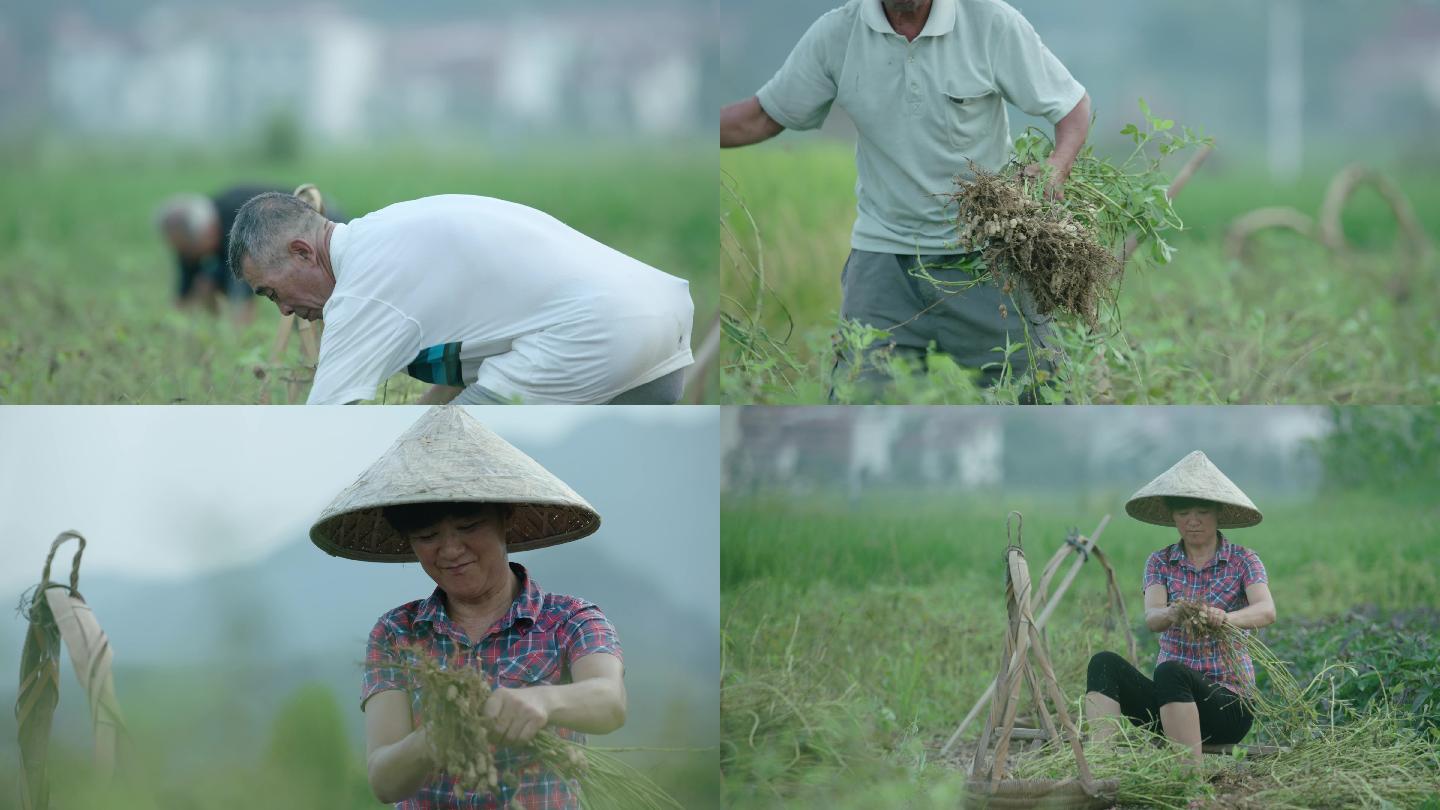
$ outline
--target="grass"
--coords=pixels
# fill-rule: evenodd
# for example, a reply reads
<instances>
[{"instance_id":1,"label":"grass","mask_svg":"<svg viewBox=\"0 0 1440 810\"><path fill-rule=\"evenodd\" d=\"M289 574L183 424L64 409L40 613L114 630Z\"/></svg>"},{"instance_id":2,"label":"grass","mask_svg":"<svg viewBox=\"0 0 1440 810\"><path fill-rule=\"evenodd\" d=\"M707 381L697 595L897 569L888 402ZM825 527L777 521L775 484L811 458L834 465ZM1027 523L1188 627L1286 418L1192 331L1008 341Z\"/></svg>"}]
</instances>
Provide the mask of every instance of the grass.
<instances>
[{"instance_id":1,"label":"grass","mask_svg":"<svg viewBox=\"0 0 1440 810\"><path fill-rule=\"evenodd\" d=\"M314 183L353 217L401 200L439 193L473 193L513 200L545 210L575 228L667 272L688 279L696 306L696 345L718 306L718 281L714 268L716 229L709 194L714 175L712 146L680 145L655 149L580 147L571 144L512 154L417 149L319 155L288 167L240 155L54 149L40 154L0 153L7 182L0 186L0 297L8 310L0 329L0 402L90 404L178 402L252 404L260 399L262 385L251 369L267 360L280 316L272 304L259 300L255 322L248 326L174 310L174 265L149 221L156 204L175 191L213 192L233 182ZM426 386L399 374L377 395L385 401L413 401ZM271 401L285 402L284 384L271 381Z\"/></svg>"},{"instance_id":2,"label":"grass","mask_svg":"<svg viewBox=\"0 0 1440 810\"><path fill-rule=\"evenodd\" d=\"M722 505L721 597L723 614L722 759L727 807L874 806L880 800L920 807L952 805L964 782L952 762L937 761L939 748L994 675L1003 636L1004 511L1014 508L1025 514L1024 545L1033 572L1038 572L1075 522L1087 533L1105 510L1116 515L1099 542L1115 565L1147 672L1158 648L1139 620L1141 569L1149 552L1170 542L1170 532L1124 518L1117 497L1082 499L1030 496L937 498L891 492L850 499L822 494L784 499L759 495L727 498ZM1292 656L1297 642L1319 650L1318 620L1349 628L1342 618L1363 605L1379 616L1440 606L1440 573L1420 563L1440 551L1440 513L1426 499L1356 493L1313 502L1271 503L1262 526L1233 533L1235 541L1255 549L1266 564L1280 619L1262 638L1283 657ZM1123 632L1106 616L1103 573L1093 563L1084 567L1046 631L1057 675L1069 701L1079 701L1088 657L1101 649L1123 650ZM1420 729L1432 753L1440 736L1424 730L1426 710L1408 711L1424 686L1440 685L1440 654L1413 641L1396 663L1420 682L1400 709L1407 727ZM1329 660L1300 660L1294 676L1303 684ZM1412 624L1404 633L1435 633L1440 623ZM1373 648L1390 646L1377 630Z\"/></svg>"},{"instance_id":3,"label":"grass","mask_svg":"<svg viewBox=\"0 0 1440 810\"><path fill-rule=\"evenodd\" d=\"M1127 274L1119 298L1121 317L1093 333L1069 318L1055 339L1068 357L1052 399L1084 403L1432 403L1440 394L1440 331L1431 315L1440 305L1435 279L1440 262L1412 268L1392 247L1398 234L1393 215L1373 189L1356 193L1343 218L1347 237L1358 249L1342 257L1294 235L1264 234L1256 240L1254 258L1245 265L1226 258L1221 242L1231 220L1261 206L1288 205L1314 217L1338 163L1314 168L1292 185L1270 184L1256 168L1228 162L1222 146L1175 200L1187 230L1171 239L1178 252L1172 264ZM826 401L836 340L850 346L857 338L839 327L840 285L854 214L853 151L844 145L810 139L722 153L720 169L731 192L722 192L722 222L729 230L722 255L722 290L726 311L744 320L759 308L758 323L733 330L724 353L723 398L730 403L802 404ZM927 368L892 368L904 380L882 402L945 403L1014 402L1022 388L1017 384L982 393L967 374L937 358ZM1407 195L1432 239L1440 235L1440 166L1421 167L1389 172ZM841 382L840 401L867 401ZM751 265L763 262L763 296Z\"/></svg>"}]
</instances>

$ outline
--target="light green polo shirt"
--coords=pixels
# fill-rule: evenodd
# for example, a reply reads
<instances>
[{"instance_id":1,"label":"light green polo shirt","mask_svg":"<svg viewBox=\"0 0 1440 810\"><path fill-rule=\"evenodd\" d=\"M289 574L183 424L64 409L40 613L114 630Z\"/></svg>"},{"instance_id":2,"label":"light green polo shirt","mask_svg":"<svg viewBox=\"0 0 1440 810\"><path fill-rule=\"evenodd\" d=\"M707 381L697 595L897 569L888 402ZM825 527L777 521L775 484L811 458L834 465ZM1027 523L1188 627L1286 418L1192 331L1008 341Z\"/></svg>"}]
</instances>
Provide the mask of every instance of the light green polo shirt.
<instances>
[{"instance_id":1,"label":"light green polo shirt","mask_svg":"<svg viewBox=\"0 0 1440 810\"><path fill-rule=\"evenodd\" d=\"M968 161L993 171L1009 161L1012 150L1005 101L1054 124L1074 109L1086 92L1042 42L1032 26L1014 8L999 0L934 0L925 28L912 43L894 31L886 18L880 0L852 0L819 18L801 39L778 72L756 95L765 111L787 129L805 130L820 126L836 102L851 116L857 129L857 216L852 236L852 248L876 252L929 255L956 252L957 228L941 196L953 189L955 175L970 176Z\"/></svg>"}]
</instances>

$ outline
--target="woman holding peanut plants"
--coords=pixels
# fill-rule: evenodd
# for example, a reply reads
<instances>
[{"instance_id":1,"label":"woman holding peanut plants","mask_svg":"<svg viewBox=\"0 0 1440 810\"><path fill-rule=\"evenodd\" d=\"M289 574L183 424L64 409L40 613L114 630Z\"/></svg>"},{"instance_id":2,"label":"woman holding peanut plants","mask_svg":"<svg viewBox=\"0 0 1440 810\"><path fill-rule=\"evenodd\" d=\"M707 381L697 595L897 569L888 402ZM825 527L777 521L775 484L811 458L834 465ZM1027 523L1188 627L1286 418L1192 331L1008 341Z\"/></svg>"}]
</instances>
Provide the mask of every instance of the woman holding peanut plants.
<instances>
[{"instance_id":1,"label":"woman holding peanut plants","mask_svg":"<svg viewBox=\"0 0 1440 810\"><path fill-rule=\"evenodd\" d=\"M1247 496L1200 451L1193 452L1133 495L1126 505L1127 514L1146 523L1176 527L1180 540L1150 555L1144 575L1145 621L1149 629L1160 634L1160 650L1152 681L1114 652L1100 652L1089 661L1085 713L1095 726L1094 739L1105 739L1117 728L1109 723L1094 723L1098 718L1124 716L1134 725L1161 729L1168 738L1190 748L1194 762L1200 762L1202 743L1229 744L1242 740L1254 721L1250 699L1255 689L1254 665L1245 649L1229 646L1215 630L1226 625L1246 631L1274 623L1275 609L1264 565L1254 551L1235 544L1220 530L1255 526L1263 517Z\"/></svg>"},{"instance_id":2,"label":"woman holding peanut plants","mask_svg":"<svg viewBox=\"0 0 1440 810\"><path fill-rule=\"evenodd\" d=\"M429 411L326 509L310 531L313 542L332 555L378 562L418 561L437 587L427 598L407 603L383 615L371 631L366 653L362 705L366 718L368 779L377 798L408 810L448 807L499 808L579 808L579 776L588 766L578 744L586 733L604 734L619 729L627 716L621 652L615 629L595 604L543 590L507 553L551 546L585 537L597 529L601 518L585 500L529 457L480 425L456 405Z\"/></svg>"}]
</instances>

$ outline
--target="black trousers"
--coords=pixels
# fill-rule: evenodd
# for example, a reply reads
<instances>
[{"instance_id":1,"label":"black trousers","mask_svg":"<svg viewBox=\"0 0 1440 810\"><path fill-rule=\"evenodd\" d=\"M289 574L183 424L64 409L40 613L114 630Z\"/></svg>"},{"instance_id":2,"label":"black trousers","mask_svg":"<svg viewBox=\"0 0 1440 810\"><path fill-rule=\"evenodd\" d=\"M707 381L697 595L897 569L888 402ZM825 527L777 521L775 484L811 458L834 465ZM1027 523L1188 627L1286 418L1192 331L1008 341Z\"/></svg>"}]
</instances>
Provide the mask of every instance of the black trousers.
<instances>
[{"instance_id":1,"label":"black trousers","mask_svg":"<svg viewBox=\"0 0 1440 810\"><path fill-rule=\"evenodd\" d=\"M1198 711L1202 741L1207 743L1228 744L1239 742L1249 732L1254 716L1235 693L1182 663L1175 661L1164 661L1156 667L1154 680L1146 677L1120 655L1109 651L1098 653L1090 660L1087 673L1087 692L1097 692L1119 703L1123 714L1135 724L1160 732L1159 708L1170 703L1195 703Z\"/></svg>"}]
</instances>

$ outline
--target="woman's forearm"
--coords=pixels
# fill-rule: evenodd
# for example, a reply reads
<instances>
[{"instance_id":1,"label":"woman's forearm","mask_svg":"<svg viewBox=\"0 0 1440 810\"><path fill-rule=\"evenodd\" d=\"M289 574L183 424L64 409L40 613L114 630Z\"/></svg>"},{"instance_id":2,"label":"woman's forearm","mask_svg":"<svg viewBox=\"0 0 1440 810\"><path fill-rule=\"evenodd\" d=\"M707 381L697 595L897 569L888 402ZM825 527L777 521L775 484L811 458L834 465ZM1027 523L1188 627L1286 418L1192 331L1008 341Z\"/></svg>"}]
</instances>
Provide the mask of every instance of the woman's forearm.
<instances>
[{"instance_id":1,"label":"woman's forearm","mask_svg":"<svg viewBox=\"0 0 1440 810\"><path fill-rule=\"evenodd\" d=\"M1241 609L1227 613L1226 619L1229 624L1241 628L1260 628L1272 624L1276 617L1273 601L1264 603L1251 605Z\"/></svg>"},{"instance_id":2,"label":"woman's forearm","mask_svg":"<svg viewBox=\"0 0 1440 810\"><path fill-rule=\"evenodd\" d=\"M415 794L435 769L425 729L417 729L393 744L376 748L368 757L367 766L369 783L377 799L385 803L399 802Z\"/></svg>"},{"instance_id":3,"label":"woman's forearm","mask_svg":"<svg viewBox=\"0 0 1440 810\"><path fill-rule=\"evenodd\" d=\"M592 678L567 684L533 687L544 690L550 724L589 734L606 734L619 729L626 720L626 697L623 684L607 678Z\"/></svg>"},{"instance_id":4,"label":"woman's forearm","mask_svg":"<svg viewBox=\"0 0 1440 810\"><path fill-rule=\"evenodd\" d=\"M1172 626L1173 622L1170 606L1160 607L1147 608L1145 614L1145 623L1148 629L1154 632L1158 633L1168 629Z\"/></svg>"}]
</instances>

